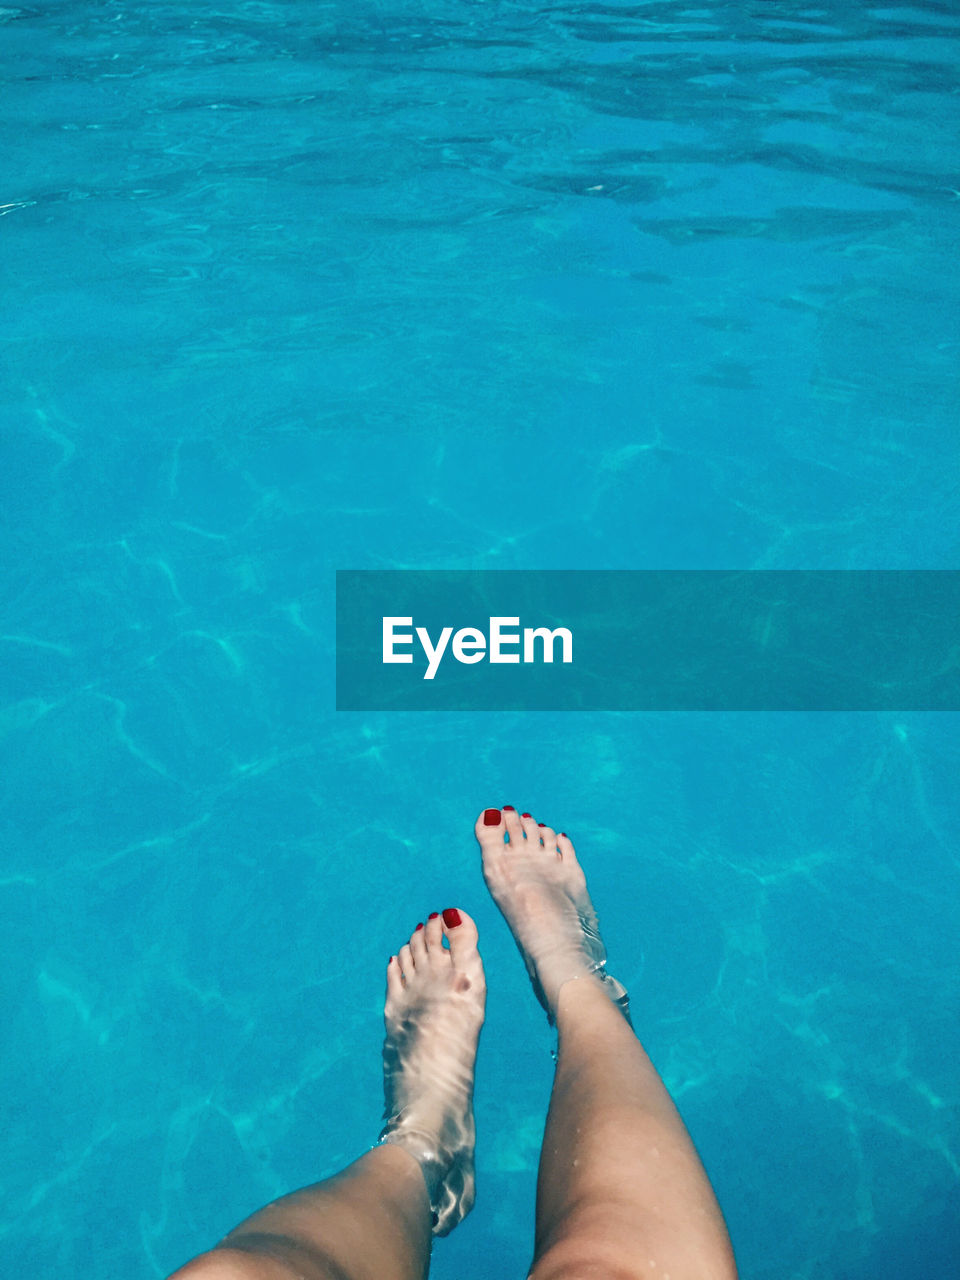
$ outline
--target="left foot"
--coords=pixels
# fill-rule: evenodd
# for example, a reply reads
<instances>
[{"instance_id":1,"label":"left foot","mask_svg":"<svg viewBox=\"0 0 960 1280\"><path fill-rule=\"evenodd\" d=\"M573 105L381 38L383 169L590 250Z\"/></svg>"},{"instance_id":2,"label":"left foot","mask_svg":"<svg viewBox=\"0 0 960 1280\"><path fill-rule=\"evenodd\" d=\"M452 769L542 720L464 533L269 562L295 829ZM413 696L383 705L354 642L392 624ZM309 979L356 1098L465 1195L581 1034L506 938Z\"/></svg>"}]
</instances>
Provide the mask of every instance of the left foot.
<instances>
[{"instance_id":1,"label":"left foot","mask_svg":"<svg viewBox=\"0 0 960 1280\"><path fill-rule=\"evenodd\" d=\"M449 909L420 925L388 965L385 1013L384 1073L387 1122L380 1139L402 1147L418 1160L425 1177L434 1214L433 1234L446 1235L471 1210L475 1197L474 1160L475 1129L472 1104L476 1051L485 1008L485 981L474 921L462 910ZM446 935L450 950L442 945Z\"/></svg>"}]
</instances>

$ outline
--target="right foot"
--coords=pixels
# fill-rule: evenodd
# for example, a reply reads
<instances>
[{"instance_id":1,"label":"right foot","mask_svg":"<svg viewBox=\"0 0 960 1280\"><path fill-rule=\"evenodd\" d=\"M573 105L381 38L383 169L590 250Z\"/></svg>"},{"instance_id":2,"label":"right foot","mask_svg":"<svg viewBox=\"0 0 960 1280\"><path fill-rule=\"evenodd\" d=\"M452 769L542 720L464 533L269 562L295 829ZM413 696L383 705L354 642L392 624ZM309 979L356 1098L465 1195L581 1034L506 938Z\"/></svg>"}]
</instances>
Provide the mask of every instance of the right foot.
<instances>
[{"instance_id":1,"label":"right foot","mask_svg":"<svg viewBox=\"0 0 960 1280\"><path fill-rule=\"evenodd\" d=\"M483 811L474 827L481 848L484 878L519 947L538 998L554 1024L560 988L573 978L600 981L628 1019L626 990L605 971L606 952L599 934L598 920L587 889L585 877L569 837L511 809Z\"/></svg>"}]
</instances>

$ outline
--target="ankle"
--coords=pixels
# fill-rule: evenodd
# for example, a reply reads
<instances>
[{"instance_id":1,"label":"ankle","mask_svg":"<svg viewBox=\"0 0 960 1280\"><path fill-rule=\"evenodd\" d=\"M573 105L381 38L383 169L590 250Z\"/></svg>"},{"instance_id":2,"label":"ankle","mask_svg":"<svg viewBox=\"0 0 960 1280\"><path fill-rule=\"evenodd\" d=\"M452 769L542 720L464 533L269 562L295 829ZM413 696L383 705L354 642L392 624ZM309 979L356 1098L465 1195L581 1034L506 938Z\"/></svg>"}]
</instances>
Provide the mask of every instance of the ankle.
<instances>
[{"instance_id":1,"label":"ankle","mask_svg":"<svg viewBox=\"0 0 960 1280\"><path fill-rule=\"evenodd\" d=\"M582 1006L585 996L588 1004L594 1000L597 992L606 996L603 980L598 973L588 971L583 973L571 975L560 984L552 1005L555 1020L560 1016L562 1003L564 1008L568 1009Z\"/></svg>"},{"instance_id":2,"label":"ankle","mask_svg":"<svg viewBox=\"0 0 960 1280\"><path fill-rule=\"evenodd\" d=\"M609 1022L609 1010L615 1010L632 1030L629 1012L629 997L625 987L601 969L570 977L561 984L552 1007L553 1011L552 1024L562 1031L565 1025L579 1024L585 1020L591 1021L598 1017Z\"/></svg>"}]
</instances>

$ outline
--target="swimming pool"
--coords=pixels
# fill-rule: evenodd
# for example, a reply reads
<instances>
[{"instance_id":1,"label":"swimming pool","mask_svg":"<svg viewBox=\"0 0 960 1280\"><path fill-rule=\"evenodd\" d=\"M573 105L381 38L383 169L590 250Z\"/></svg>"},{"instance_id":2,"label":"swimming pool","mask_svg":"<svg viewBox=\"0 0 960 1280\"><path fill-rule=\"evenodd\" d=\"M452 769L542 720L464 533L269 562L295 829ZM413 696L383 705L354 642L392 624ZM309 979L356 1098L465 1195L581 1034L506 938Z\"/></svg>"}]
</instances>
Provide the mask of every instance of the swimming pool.
<instances>
[{"instance_id":1,"label":"swimming pool","mask_svg":"<svg viewBox=\"0 0 960 1280\"><path fill-rule=\"evenodd\" d=\"M478 1073L478 1208L434 1254L436 1280L522 1275L529 1256L536 1159L550 1075L550 1037L506 930L484 892L470 827L480 807L510 802L556 821L576 839L640 1033L685 1116L724 1206L744 1277L854 1280L955 1275L960 1241L947 1207L957 1174L957 717L947 714L335 714L332 576L337 568L945 568L957 564L959 20L951 5L631 3L99 3L66 1L2 9L5 311L1 816L6 1018L3 1248L14 1270L39 1275L162 1276L270 1197L336 1170L377 1136L383 962L424 912L461 902L478 918L491 995Z\"/></svg>"}]
</instances>

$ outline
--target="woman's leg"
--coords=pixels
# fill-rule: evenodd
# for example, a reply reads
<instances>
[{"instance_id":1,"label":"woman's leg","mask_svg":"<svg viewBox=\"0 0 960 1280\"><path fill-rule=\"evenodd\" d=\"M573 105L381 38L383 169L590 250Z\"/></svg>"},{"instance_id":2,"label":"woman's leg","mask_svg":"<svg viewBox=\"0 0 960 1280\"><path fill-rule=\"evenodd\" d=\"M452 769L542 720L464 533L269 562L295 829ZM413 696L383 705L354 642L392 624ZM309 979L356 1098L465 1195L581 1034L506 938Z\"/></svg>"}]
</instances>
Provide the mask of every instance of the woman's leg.
<instances>
[{"instance_id":1,"label":"woman's leg","mask_svg":"<svg viewBox=\"0 0 960 1280\"><path fill-rule=\"evenodd\" d=\"M174 1280L423 1280L428 1271L432 1231L445 1235L471 1208L473 1201L473 1080L477 1043L484 1013L485 985L475 925L465 912L449 909L418 928L388 965L384 1055L387 1122L381 1143L336 1176L281 1198L248 1218L213 1249L175 1273Z\"/></svg>"},{"instance_id":2,"label":"woman's leg","mask_svg":"<svg viewBox=\"0 0 960 1280\"><path fill-rule=\"evenodd\" d=\"M488 887L510 926L541 999L559 1030L558 1063L540 1161L533 1280L637 1280L735 1280L736 1270L722 1214L686 1129L657 1073L614 1000L620 991L597 975L595 967L605 957L585 879L569 839L511 809L485 811L476 826Z\"/></svg>"},{"instance_id":3,"label":"woman's leg","mask_svg":"<svg viewBox=\"0 0 960 1280\"><path fill-rule=\"evenodd\" d=\"M175 1273L171 1280L310 1280L424 1280L430 1251L430 1207L425 1181L415 1159L400 1148L384 1145L366 1153L340 1174L295 1192L257 1211L211 1250Z\"/></svg>"}]
</instances>

